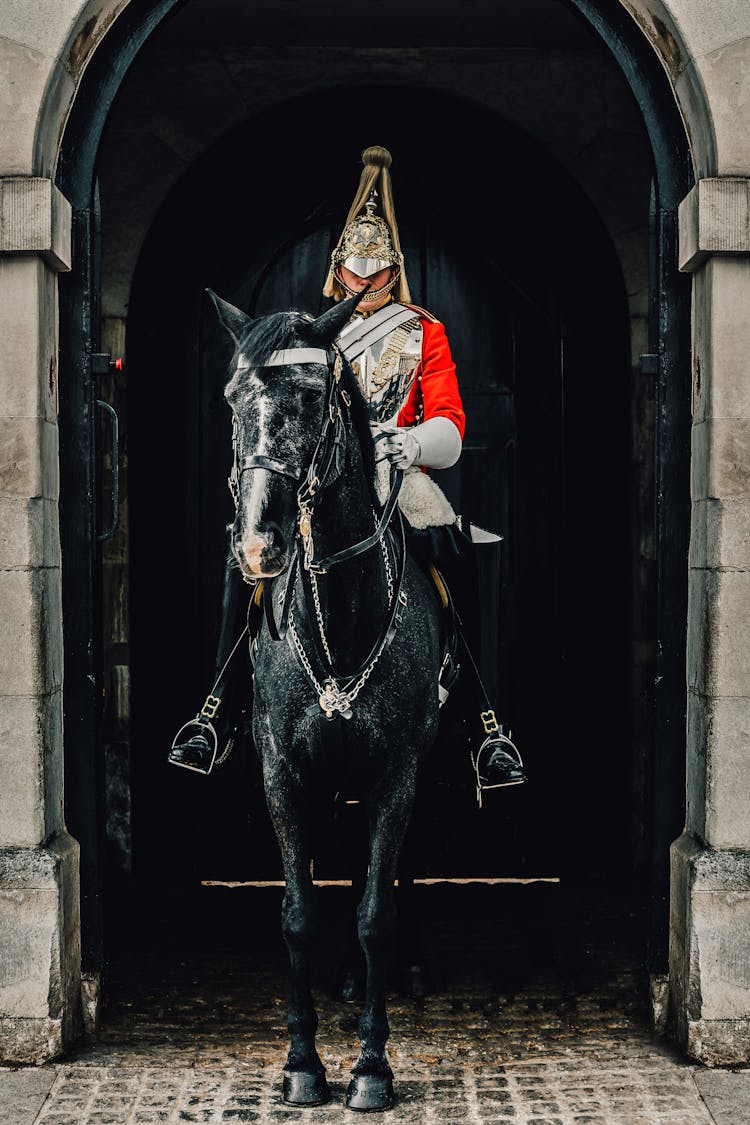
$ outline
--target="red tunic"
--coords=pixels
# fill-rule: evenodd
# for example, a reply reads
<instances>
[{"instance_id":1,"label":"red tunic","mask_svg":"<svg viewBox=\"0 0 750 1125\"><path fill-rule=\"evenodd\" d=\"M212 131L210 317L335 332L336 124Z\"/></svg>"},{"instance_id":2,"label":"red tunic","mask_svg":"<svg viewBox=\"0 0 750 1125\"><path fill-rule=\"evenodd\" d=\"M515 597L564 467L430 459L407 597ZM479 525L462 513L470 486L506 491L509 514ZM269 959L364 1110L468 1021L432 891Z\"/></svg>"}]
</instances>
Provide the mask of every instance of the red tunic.
<instances>
[{"instance_id":1,"label":"red tunic","mask_svg":"<svg viewBox=\"0 0 750 1125\"><path fill-rule=\"evenodd\" d=\"M418 421L425 421L435 417L445 417L455 424L462 439L465 431L465 415L462 404L453 360L443 324L419 315L423 330L422 358L418 366L414 383L405 404L399 413L397 420L398 426L412 426ZM419 409L422 403L424 407L423 415Z\"/></svg>"}]
</instances>

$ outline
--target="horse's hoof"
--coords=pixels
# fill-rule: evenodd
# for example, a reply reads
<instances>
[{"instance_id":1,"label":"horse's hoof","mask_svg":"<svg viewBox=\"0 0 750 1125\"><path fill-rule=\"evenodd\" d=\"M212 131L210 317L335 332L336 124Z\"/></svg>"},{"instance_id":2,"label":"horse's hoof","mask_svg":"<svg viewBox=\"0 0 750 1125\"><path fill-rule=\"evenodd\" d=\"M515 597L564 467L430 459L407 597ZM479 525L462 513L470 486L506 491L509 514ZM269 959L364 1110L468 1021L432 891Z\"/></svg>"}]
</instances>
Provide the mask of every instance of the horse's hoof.
<instances>
[{"instance_id":1,"label":"horse's hoof","mask_svg":"<svg viewBox=\"0 0 750 1125\"><path fill-rule=\"evenodd\" d=\"M380 1111L389 1109L395 1104L395 1097L391 1075L373 1075L361 1074L353 1076L348 1088L346 1098L346 1106L351 1109L361 1111Z\"/></svg>"},{"instance_id":2,"label":"horse's hoof","mask_svg":"<svg viewBox=\"0 0 750 1125\"><path fill-rule=\"evenodd\" d=\"M413 964L411 965L402 965L400 971L401 983L400 992L411 999L421 999L427 996L431 992L428 972L426 966L422 964Z\"/></svg>"},{"instance_id":3,"label":"horse's hoof","mask_svg":"<svg viewBox=\"0 0 750 1125\"><path fill-rule=\"evenodd\" d=\"M338 989L338 999L344 1003L353 1003L363 999L365 994L365 973L354 968L349 968L344 970L341 976Z\"/></svg>"},{"instance_id":4,"label":"horse's hoof","mask_svg":"<svg viewBox=\"0 0 750 1125\"><path fill-rule=\"evenodd\" d=\"M325 1104L330 1101L331 1096L324 1072L305 1072L292 1071L284 1073L282 1096L283 1103L304 1106L313 1106Z\"/></svg>"}]
</instances>

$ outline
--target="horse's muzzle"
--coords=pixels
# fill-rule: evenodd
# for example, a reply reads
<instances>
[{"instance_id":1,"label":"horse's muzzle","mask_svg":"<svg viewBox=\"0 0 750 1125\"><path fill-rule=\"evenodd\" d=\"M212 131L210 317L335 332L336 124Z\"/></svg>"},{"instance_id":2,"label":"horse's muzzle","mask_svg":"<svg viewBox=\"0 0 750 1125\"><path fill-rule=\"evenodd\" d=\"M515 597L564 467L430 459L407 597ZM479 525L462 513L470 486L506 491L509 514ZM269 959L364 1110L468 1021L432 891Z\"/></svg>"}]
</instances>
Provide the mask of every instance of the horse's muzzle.
<instances>
[{"instance_id":1,"label":"horse's muzzle","mask_svg":"<svg viewBox=\"0 0 750 1125\"><path fill-rule=\"evenodd\" d=\"M255 579L276 577L281 574L287 569L289 562L288 554L286 548L273 541L274 536L256 536L234 544L234 553L241 570L246 577Z\"/></svg>"}]
</instances>

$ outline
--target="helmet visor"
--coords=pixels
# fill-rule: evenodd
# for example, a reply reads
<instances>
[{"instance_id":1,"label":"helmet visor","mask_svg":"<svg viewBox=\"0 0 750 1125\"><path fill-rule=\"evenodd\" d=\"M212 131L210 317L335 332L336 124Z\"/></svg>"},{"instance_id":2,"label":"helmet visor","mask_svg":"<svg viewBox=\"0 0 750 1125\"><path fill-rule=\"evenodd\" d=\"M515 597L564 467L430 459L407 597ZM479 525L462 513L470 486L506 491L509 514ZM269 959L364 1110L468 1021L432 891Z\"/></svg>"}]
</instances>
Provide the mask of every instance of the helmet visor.
<instances>
[{"instance_id":1,"label":"helmet visor","mask_svg":"<svg viewBox=\"0 0 750 1125\"><path fill-rule=\"evenodd\" d=\"M362 278L367 278L394 264L388 259L373 257L349 256L341 264L353 273Z\"/></svg>"}]
</instances>

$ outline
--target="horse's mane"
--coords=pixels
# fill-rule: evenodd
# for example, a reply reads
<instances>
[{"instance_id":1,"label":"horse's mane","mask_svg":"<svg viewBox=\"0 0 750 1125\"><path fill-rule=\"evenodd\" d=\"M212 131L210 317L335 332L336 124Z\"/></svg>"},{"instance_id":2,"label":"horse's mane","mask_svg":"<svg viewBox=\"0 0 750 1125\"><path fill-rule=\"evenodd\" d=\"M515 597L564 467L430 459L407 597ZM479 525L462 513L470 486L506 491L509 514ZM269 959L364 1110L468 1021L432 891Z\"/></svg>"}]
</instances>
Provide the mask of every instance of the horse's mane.
<instances>
[{"instance_id":1,"label":"horse's mane","mask_svg":"<svg viewBox=\"0 0 750 1125\"><path fill-rule=\"evenodd\" d=\"M242 355L250 367L262 367L274 351L281 350L292 344L295 336L304 335L304 325L310 321L309 315L296 310L289 310L265 315L253 323L247 335L242 342Z\"/></svg>"}]
</instances>

